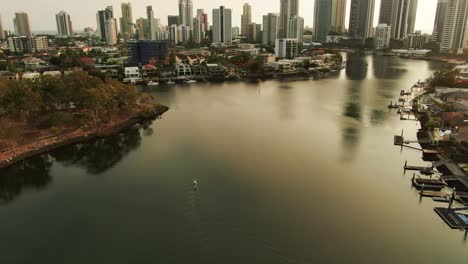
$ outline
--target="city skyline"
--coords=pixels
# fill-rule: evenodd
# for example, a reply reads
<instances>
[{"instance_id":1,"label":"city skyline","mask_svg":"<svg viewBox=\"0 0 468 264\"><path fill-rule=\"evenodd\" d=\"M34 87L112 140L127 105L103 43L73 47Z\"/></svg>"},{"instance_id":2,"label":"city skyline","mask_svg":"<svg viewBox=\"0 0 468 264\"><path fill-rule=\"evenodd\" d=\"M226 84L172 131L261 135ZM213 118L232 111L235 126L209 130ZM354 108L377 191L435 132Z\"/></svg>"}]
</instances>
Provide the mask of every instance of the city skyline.
<instances>
[{"instance_id":1,"label":"city skyline","mask_svg":"<svg viewBox=\"0 0 468 264\"><path fill-rule=\"evenodd\" d=\"M113 6L115 11L115 17L121 17L120 5L124 2L131 2L133 11L133 17L146 17L146 6L151 5L153 6L155 18L159 18L162 21L167 21L167 15L178 15L179 11L178 0L170 4L165 4L161 1L120 1L112 0L106 1L100 0L65 3L57 0L45 0L40 3L13 2L5 7L0 14L2 16L4 29L9 30L13 30L13 18L15 12L24 12L28 13L31 24L31 30L34 32L47 31L56 31L55 14L62 10L70 14L74 24L74 30L79 33L86 27L91 27L96 28L95 15L97 10L102 9L102 6ZM242 13L244 4L248 3L252 5L252 21L261 25L263 16L269 13L279 13L280 9L280 0L273 0L276 4L272 5L270 0L237 0L233 1L223 0L193 0L193 9L204 9L208 11L208 20L212 22L211 15L211 11L221 5L223 5L232 10L233 26L240 26L240 17ZM437 4L437 0L426 0L418 6L415 30L421 30L425 33L432 33ZM305 19L305 26L313 26L314 0L300 0L300 6L299 15ZM374 27L378 24L378 19L381 0L375 0ZM345 26L348 27L350 4L351 1L347 1ZM48 8L39 8L44 6L52 6L58 10ZM270 6L267 10L263 6Z\"/></svg>"}]
</instances>

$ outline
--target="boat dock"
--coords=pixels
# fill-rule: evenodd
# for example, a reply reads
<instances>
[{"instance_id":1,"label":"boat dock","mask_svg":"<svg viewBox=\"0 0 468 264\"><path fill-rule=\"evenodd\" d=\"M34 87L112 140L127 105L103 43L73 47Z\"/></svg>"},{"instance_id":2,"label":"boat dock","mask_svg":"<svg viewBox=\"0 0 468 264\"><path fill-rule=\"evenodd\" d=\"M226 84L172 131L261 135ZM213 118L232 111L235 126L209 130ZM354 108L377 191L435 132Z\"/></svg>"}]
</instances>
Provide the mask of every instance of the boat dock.
<instances>
[{"instance_id":1,"label":"boat dock","mask_svg":"<svg viewBox=\"0 0 468 264\"><path fill-rule=\"evenodd\" d=\"M450 197L450 194L445 192L435 191L429 191L421 190L420 192L420 196L426 197L430 197L441 198L446 199Z\"/></svg>"},{"instance_id":2,"label":"boat dock","mask_svg":"<svg viewBox=\"0 0 468 264\"><path fill-rule=\"evenodd\" d=\"M447 223L447 225L453 229L457 229L464 230L468 229L468 224L462 219L460 217L456 212L454 209L453 209L437 207L433 210Z\"/></svg>"}]
</instances>

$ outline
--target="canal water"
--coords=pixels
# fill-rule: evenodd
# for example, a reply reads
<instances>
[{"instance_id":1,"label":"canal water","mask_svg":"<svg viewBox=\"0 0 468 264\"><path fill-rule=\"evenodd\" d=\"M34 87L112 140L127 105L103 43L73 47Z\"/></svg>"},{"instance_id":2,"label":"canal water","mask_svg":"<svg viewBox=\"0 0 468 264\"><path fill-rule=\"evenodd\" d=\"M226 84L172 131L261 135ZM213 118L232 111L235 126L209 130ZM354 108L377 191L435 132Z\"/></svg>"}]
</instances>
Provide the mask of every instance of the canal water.
<instances>
[{"instance_id":1,"label":"canal water","mask_svg":"<svg viewBox=\"0 0 468 264\"><path fill-rule=\"evenodd\" d=\"M410 88L416 81L427 77L441 65L436 63L379 56L348 55L346 70L305 80L269 81L254 83L203 83L182 86L160 87L149 90L159 102L170 107L170 111L147 128L134 128L120 135L88 144L69 147L15 166L0 174L0 263L324 263L465 263L468 258L468 244L462 232L450 230L432 209L436 206L447 206L428 199L420 199L418 193L410 186L410 173L403 175L402 167L407 159L411 165L422 165L421 153L406 149L402 151L392 145L393 136L404 130L407 136L414 137L419 125L413 121L400 121L398 116L386 108L389 102L397 100L400 90ZM198 180L199 190L194 192L192 182Z\"/></svg>"}]
</instances>

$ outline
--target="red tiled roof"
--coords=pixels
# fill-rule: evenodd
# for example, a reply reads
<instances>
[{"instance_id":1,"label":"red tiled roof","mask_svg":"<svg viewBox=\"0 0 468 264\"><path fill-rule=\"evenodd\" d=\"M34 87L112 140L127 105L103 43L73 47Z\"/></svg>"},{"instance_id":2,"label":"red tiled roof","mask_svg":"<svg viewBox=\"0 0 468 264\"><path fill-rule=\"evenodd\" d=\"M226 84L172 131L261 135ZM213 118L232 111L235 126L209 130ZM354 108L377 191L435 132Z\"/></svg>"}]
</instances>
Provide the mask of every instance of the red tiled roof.
<instances>
[{"instance_id":1,"label":"red tiled roof","mask_svg":"<svg viewBox=\"0 0 468 264\"><path fill-rule=\"evenodd\" d=\"M146 69L155 69L156 67L155 66L150 64L147 64L143 66L145 70Z\"/></svg>"},{"instance_id":2,"label":"red tiled roof","mask_svg":"<svg viewBox=\"0 0 468 264\"><path fill-rule=\"evenodd\" d=\"M459 112L444 112L441 114L441 118L444 123L449 123L460 117L463 117L464 115L463 113Z\"/></svg>"}]
</instances>

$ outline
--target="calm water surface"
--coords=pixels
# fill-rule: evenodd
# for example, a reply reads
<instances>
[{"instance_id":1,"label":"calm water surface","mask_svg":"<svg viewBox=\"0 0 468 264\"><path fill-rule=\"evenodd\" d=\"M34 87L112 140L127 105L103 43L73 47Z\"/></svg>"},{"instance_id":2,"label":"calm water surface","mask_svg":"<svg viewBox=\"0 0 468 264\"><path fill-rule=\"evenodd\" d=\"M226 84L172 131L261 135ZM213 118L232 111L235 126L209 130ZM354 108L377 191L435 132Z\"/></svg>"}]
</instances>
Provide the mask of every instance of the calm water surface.
<instances>
[{"instance_id":1,"label":"calm water surface","mask_svg":"<svg viewBox=\"0 0 468 264\"><path fill-rule=\"evenodd\" d=\"M39 157L1 172L0 181L0 263L367 263L467 263L468 247L462 232L450 230L432 209L439 204L427 199L420 200L417 192L410 187L410 175L403 175L402 167L406 159L412 164L423 164L420 152L399 149L392 145L392 136L404 129L408 135L414 136L418 126L416 122L399 120L398 116L385 109L390 100L397 100L400 89L407 89L419 79L427 77L440 66L434 63L386 57L348 55L348 68L339 73L330 74L321 79L280 82L203 84L156 88L151 91L158 101L171 107L170 111L146 129L134 128L121 135L89 144L65 148L48 156ZM195 178L199 182L200 190L194 193L191 184Z\"/></svg>"}]
</instances>

